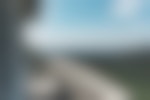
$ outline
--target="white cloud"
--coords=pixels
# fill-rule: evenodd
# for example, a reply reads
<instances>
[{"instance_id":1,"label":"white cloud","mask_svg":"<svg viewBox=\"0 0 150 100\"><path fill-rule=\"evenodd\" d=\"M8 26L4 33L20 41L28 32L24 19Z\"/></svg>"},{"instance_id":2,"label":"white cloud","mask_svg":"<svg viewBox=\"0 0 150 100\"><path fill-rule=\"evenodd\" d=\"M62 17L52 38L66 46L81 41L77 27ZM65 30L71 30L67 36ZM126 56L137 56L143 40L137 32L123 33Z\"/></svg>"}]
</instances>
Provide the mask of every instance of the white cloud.
<instances>
[{"instance_id":1,"label":"white cloud","mask_svg":"<svg viewBox=\"0 0 150 100\"><path fill-rule=\"evenodd\" d=\"M130 18L134 16L135 14L136 16L136 14L139 10L142 4L142 0L114 0L115 2L113 6L114 6L113 9L114 7L113 11L114 10L113 12L115 12L115 15L122 18Z\"/></svg>"}]
</instances>

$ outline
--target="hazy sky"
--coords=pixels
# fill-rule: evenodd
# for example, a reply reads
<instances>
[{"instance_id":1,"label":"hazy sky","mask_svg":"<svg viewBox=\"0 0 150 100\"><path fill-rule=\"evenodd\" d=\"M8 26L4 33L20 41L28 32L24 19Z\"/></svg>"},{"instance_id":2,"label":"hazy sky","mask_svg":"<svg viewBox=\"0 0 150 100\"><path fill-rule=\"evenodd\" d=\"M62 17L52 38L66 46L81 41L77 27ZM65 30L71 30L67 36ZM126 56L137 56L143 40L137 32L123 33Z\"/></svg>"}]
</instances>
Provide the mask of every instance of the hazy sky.
<instances>
[{"instance_id":1,"label":"hazy sky","mask_svg":"<svg viewBox=\"0 0 150 100\"><path fill-rule=\"evenodd\" d=\"M120 48L122 46L123 48L130 47L134 47L134 45L139 45L147 42L146 46L150 41L150 0L41 0L41 5L39 8L39 13L38 18L36 22L39 23L34 26L35 27L30 27L28 34L33 33L28 38L30 37L33 42L37 45L41 44L41 46L51 45L55 46L74 45L83 47L91 45L96 47L99 46L100 48L105 47L103 48L107 47L111 48L118 47Z\"/></svg>"},{"instance_id":2,"label":"hazy sky","mask_svg":"<svg viewBox=\"0 0 150 100\"><path fill-rule=\"evenodd\" d=\"M72 31L83 30L89 30L93 31L94 30L100 32L114 33L119 32L128 32L130 33L135 32L139 33L142 32L146 33L150 31L149 29L150 23L150 0L42 0L43 4L43 8L41 12L42 17L41 18L45 24L50 25L57 29L72 30Z\"/></svg>"}]
</instances>

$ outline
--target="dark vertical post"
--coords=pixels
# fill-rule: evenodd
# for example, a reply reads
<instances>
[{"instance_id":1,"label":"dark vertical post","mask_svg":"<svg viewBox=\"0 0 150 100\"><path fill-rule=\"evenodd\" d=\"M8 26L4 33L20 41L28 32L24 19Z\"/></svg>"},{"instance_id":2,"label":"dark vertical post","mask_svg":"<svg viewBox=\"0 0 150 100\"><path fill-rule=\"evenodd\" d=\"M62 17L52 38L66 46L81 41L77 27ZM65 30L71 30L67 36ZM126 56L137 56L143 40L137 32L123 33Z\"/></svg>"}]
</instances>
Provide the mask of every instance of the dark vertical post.
<instances>
[{"instance_id":1,"label":"dark vertical post","mask_svg":"<svg viewBox=\"0 0 150 100\"><path fill-rule=\"evenodd\" d=\"M22 99L18 96L21 96L20 86L19 82L21 78L17 76L21 76L21 75L18 68L20 68L22 67L20 57L19 58L20 52L18 46L17 39L16 37L18 33L17 30L18 21L17 16L15 10L16 9L12 6L15 4L14 0L0 0L0 100L20 100Z\"/></svg>"},{"instance_id":2,"label":"dark vertical post","mask_svg":"<svg viewBox=\"0 0 150 100\"><path fill-rule=\"evenodd\" d=\"M22 51L19 45L20 45L18 41L19 31L20 18L23 19L23 17L26 17L32 13L34 6L36 0L0 0L0 100L23 100L24 98L22 88L24 77L24 65L22 62Z\"/></svg>"}]
</instances>

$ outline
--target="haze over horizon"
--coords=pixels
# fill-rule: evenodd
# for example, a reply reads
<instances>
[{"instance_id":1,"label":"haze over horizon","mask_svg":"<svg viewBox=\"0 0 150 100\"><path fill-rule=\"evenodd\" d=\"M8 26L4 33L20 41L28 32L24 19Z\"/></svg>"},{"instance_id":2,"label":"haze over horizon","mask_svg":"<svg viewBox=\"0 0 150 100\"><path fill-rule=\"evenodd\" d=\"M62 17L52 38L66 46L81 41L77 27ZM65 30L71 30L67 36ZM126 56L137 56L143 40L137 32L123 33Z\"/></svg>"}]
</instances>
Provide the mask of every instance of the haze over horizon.
<instances>
[{"instance_id":1,"label":"haze over horizon","mask_svg":"<svg viewBox=\"0 0 150 100\"><path fill-rule=\"evenodd\" d=\"M128 48L140 45L149 45L150 41L150 33L149 35L150 27L149 29L150 21L150 6L149 8L150 0L50 0L41 0L42 4L40 8L36 22L33 26L29 26L28 33L32 33L31 36L31 40L39 45L40 44L43 46L49 46L53 47L53 46L61 48L68 47L84 47L88 46L95 47L99 46L100 48L111 49L117 48L120 49Z\"/></svg>"}]
</instances>

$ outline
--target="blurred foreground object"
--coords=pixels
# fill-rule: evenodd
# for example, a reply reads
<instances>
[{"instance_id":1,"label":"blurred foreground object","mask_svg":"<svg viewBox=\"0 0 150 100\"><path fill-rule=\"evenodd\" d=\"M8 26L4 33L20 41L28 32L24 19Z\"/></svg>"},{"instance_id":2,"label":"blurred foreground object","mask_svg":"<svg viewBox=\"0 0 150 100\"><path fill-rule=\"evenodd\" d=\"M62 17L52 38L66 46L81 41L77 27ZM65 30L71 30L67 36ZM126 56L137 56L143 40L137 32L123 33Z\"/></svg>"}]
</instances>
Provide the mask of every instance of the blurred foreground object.
<instances>
[{"instance_id":1,"label":"blurred foreground object","mask_svg":"<svg viewBox=\"0 0 150 100\"><path fill-rule=\"evenodd\" d=\"M29 87L29 91L31 98L34 98L32 100L43 100L50 100L48 99L55 100L133 100L133 95L128 86L125 86L119 81L114 78L109 74L102 70L98 71L92 68L92 66L67 59L67 58L54 55L50 60L44 60L42 64L42 65L37 62L38 64L39 65L35 64L36 65L32 71L29 77ZM59 94L61 90L62 88L63 90L63 94ZM63 97L67 95L68 99L64 99ZM53 99L54 95L55 97L60 99ZM35 69L40 67L40 70Z\"/></svg>"},{"instance_id":2,"label":"blurred foreground object","mask_svg":"<svg viewBox=\"0 0 150 100\"><path fill-rule=\"evenodd\" d=\"M1 85L0 92L0 99L3 100L21 100L23 99L22 90L22 85L21 81L23 77L22 72L23 64L21 58L22 60L21 53L22 53L19 47L18 37L20 28L19 26L21 21L20 18L23 17L27 16L31 10L34 3L32 1L34 0L1 0L0 3L0 38L1 36L0 43L0 49L1 49L0 53L1 57L0 61L1 65L0 70L1 70L0 74L1 78L1 82L0 87ZM20 4L24 2L25 3L26 1L26 4Z\"/></svg>"}]
</instances>

